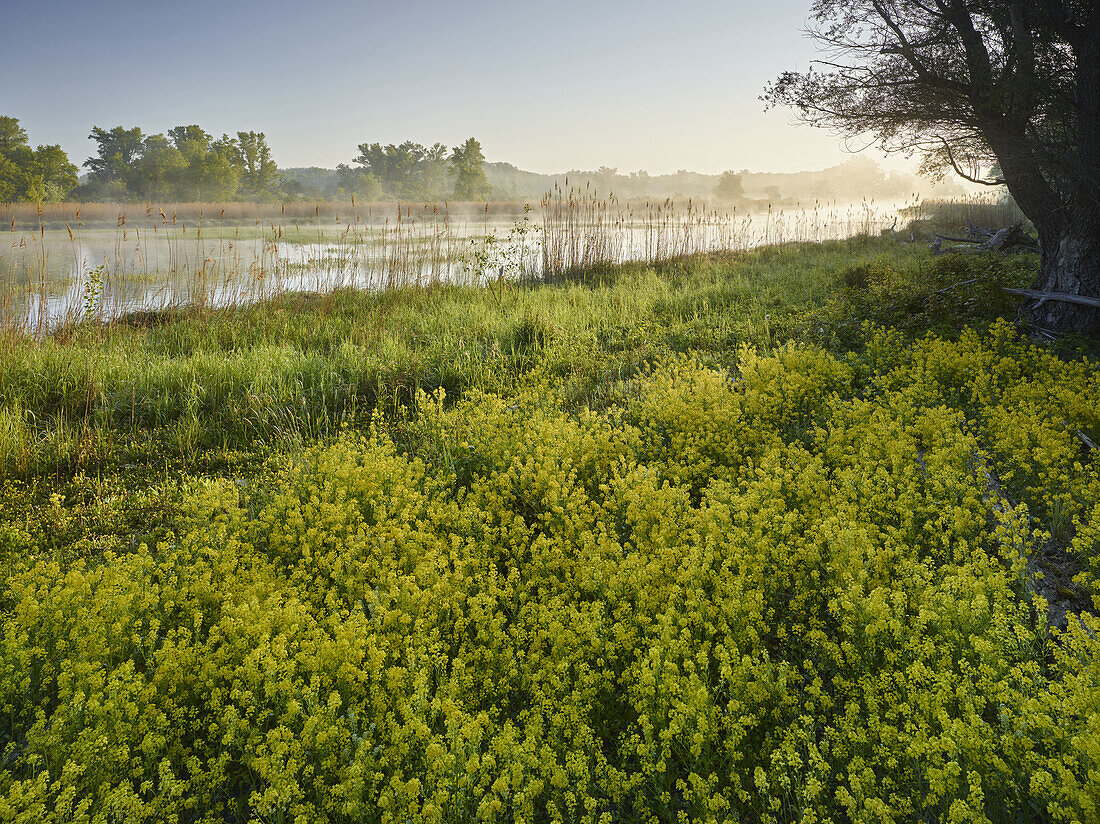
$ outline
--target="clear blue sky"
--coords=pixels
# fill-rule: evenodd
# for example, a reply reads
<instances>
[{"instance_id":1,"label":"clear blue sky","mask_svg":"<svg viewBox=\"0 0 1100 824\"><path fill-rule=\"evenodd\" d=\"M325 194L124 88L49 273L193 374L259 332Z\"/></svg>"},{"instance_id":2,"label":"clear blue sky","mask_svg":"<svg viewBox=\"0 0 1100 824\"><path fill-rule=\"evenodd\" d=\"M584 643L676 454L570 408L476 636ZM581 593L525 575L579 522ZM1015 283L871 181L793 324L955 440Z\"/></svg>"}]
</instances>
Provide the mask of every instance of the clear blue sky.
<instances>
[{"instance_id":1,"label":"clear blue sky","mask_svg":"<svg viewBox=\"0 0 1100 824\"><path fill-rule=\"evenodd\" d=\"M196 123L213 133L263 130L280 166L350 163L360 142L440 141L453 146L472 134L481 140L486 157L542 172L606 166L659 173L685 169L714 173L725 169L794 170L827 166L846 158L836 137L791 123L790 112L765 112L758 98L765 83L787 68L807 68L815 47L802 34L811 0L679 0L614 0L525 2L416 0L388 3L317 0L310 2L94 2L0 0L6 24L0 30L0 113L19 117L33 143L60 143L78 165L95 150L87 136L92 126L139 125L147 132L162 132L175 125Z\"/></svg>"}]
</instances>

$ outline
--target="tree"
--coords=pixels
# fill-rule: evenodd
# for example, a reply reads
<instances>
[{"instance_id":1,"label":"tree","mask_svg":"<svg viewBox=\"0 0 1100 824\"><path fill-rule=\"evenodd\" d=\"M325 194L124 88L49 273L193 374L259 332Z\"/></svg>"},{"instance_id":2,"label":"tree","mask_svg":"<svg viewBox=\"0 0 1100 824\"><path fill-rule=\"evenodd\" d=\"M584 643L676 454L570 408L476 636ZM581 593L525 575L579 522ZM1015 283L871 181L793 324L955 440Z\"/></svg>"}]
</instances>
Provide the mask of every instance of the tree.
<instances>
[{"instance_id":1,"label":"tree","mask_svg":"<svg viewBox=\"0 0 1100 824\"><path fill-rule=\"evenodd\" d=\"M436 200L446 197L451 188L448 165L448 148L443 144L438 142L429 147L425 148L414 178L416 186L405 196L409 199L417 199L425 201Z\"/></svg>"},{"instance_id":2,"label":"tree","mask_svg":"<svg viewBox=\"0 0 1100 824\"><path fill-rule=\"evenodd\" d=\"M231 161L234 149L227 137L215 142L212 136L196 125L181 125L168 130L168 137L184 159L186 167L178 172L176 193L181 199L200 201L220 201L230 199L237 192L239 176Z\"/></svg>"},{"instance_id":3,"label":"tree","mask_svg":"<svg viewBox=\"0 0 1100 824\"><path fill-rule=\"evenodd\" d=\"M338 164L336 168L338 195L358 195L363 202L377 201L382 198L383 190L380 182L375 176L359 169L352 168L345 164Z\"/></svg>"},{"instance_id":4,"label":"tree","mask_svg":"<svg viewBox=\"0 0 1100 824\"><path fill-rule=\"evenodd\" d=\"M59 145L39 145L34 153L34 173L41 186L42 200L54 202L64 199L78 184L77 169Z\"/></svg>"},{"instance_id":5,"label":"tree","mask_svg":"<svg viewBox=\"0 0 1100 824\"><path fill-rule=\"evenodd\" d=\"M485 159L479 141L470 136L461 146L453 147L450 157L451 168L456 177L453 199L460 201L468 201L487 200L492 192L484 170Z\"/></svg>"},{"instance_id":6,"label":"tree","mask_svg":"<svg viewBox=\"0 0 1100 824\"><path fill-rule=\"evenodd\" d=\"M1033 287L1061 299L1030 300L1021 307L1021 318L1035 327L1059 333L1093 331L1100 316L1096 308L1064 300L1068 297L1100 298L1100 11L1093 0L815 0L810 34L829 51L822 70L784 73L764 91L767 103L793 106L804 122L835 129L850 137L868 135L884 150L920 153L926 170L950 169L968 180L989 185L1005 185L1038 232L1042 263ZM981 174L997 161L1003 177Z\"/></svg>"},{"instance_id":7,"label":"tree","mask_svg":"<svg viewBox=\"0 0 1100 824\"><path fill-rule=\"evenodd\" d=\"M200 126L192 124L177 126L168 130L168 137L176 148L185 153L201 154L210 150L213 139L211 135L205 132Z\"/></svg>"},{"instance_id":8,"label":"tree","mask_svg":"<svg viewBox=\"0 0 1100 824\"><path fill-rule=\"evenodd\" d=\"M28 136L25 130L20 126L17 118L6 116L0 116L0 155L7 155L16 148L27 145L28 141Z\"/></svg>"},{"instance_id":9,"label":"tree","mask_svg":"<svg viewBox=\"0 0 1100 824\"><path fill-rule=\"evenodd\" d=\"M176 198L187 163L179 149L170 143L164 135L156 134L147 137L144 141L142 155L133 165L133 172L131 179L133 194L150 201L168 201Z\"/></svg>"},{"instance_id":10,"label":"tree","mask_svg":"<svg viewBox=\"0 0 1100 824\"><path fill-rule=\"evenodd\" d=\"M239 183L238 171L233 167L229 154L222 150L212 150L189 162L187 172L188 194L190 198L199 201L213 202L231 200L236 194Z\"/></svg>"},{"instance_id":11,"label":"tree","mask_svg":"<svg viewBox=\"0 0 1100 824\"><path fill-rule=\"evenodd\" d=\"M399 145L361 144L357 147L360 153L355 159L364 173L377 179L386 194L404 200L429 200L442 197L447 186L446 147L438 142L429 148L408 140Z\"/></svg>"},{"instance_id":12,"label":"tree","mask_svg":"<svg viewBox=\"0 0 1100 824\"><path fill-rule=\"evenodd\" d=\"M23 189L19 167L0 152L0 203L14 202L22 199L21 194Z\"/></svg>"},{"instance_id":13,"label":"tree","mask_svg":"<svg viewBox=\"0 0 1100 824\"><path fill-rule=\"evenodd\" d=\"M15 117L0 117L0 202L27 201L39 202L61 200L78 184L77 170L59 145L41 145L33 150L27 142L27 134Z\"/></svg>"},{"instance_id":14,"label":"tree","mask_svg":"<svg viewBox=\"0 0 1100 824\"><path fill-rule=\"evenodd\" d=\"M251 197L272 196L277 179L277 166L273 160L264 133L251 131L246 132L240 131L235 140L223 136L222 140L228 142L231 161L239 176L241 189Z\"/></svg>"},{"instance_id":15,"label":"tree","mask_svg":"<svg viewBox=\"0 0 1100 824\"><path fill-rule=\"evenodd\" d=\"M721 175L715 189L715 195L719 200L735 202L743 200L745 198L741 175L731 170L727 170Z\"/></svg>"},{"instance_id":16,"label":"tree","mask_svg":"<svg viewBox=\"0 0 1100 824\"><path fill-rule=\"evenodd\" d=\"M130 129L118 126L108 131L100 127L93 127L89 137L98 144L98 155L87 159L83 165L90 169L90 175L93 180L101 183L118 182L127 183L131 175L134 162L139 158L143 148L144 140L141 128L136 126Z\"/></svg>"}]
</instances>

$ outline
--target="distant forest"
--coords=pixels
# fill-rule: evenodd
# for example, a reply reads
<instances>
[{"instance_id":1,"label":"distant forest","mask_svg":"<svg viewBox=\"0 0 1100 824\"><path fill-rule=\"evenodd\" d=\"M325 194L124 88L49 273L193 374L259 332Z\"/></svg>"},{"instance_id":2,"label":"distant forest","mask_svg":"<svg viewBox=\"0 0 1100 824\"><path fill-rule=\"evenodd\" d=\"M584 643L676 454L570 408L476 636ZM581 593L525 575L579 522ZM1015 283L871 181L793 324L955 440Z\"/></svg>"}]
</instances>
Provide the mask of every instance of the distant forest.
<instances>
[{"instance_id":1,"label":"distant forest","mask_svg":"<svg viewBox=\"0 0 1100 824\"><path fill-rule=\"evenodd\" d=\"M621 173L616 169L604 167L594 171L575 170L565 173L546 175L523 171L508 163L486 163L486 176L502 200L539 198L554 187L593 188L600 195L613 194L621 200L636 200L646 198L684 197L735 202L742 199L761 200L779 204L785 201L848 201L869 198L896 200L915 196L963 197L966 191L952 181L933 182L912 174L888 172L867 156L854 156L845 162L822 170L789 173L753 172L746 169L711 175L681 170L673 174L651 175L644 171Z\"/></svg>"},{"instance_id":2,"label":"distant forest","mask_svg":"<svg viewBox=\"0 0 1100 824\"><path fill-rule=\"evenodd\" d=\"M846 162L822 170L785 173L742 170L713 175L681 170L673 174L651 175L644 171L624 173L609 167L547 174L526 171L506 162L485 162L483 168L493 201L537 201L555 188L589 189L599 196L615 195L619 200L663 199L669 197L729 202L752 201L771 203L849 201L862 199L899 200L916 196L963 197L967 192L952 180L935 183L912 174L887 172L869 157L854 156ZM398 200L383 188L354 184L356 169L342 166L335 170L316 167L280 169L284 190L291 199L342 199L354 194L365 200ZM407 199L446 199L446 184L443 196Z\"/></svg>"},{"instance_id":3,"label":"distant forest","mask_svg":"<svg viewBox=\"0 0 1100 824\"><path fill-rule=\"evenodd\" d=\"M356 156L332 169L313 167L278 169L264 132L242 131L217 138L197 125L180 125L162 134L145 134L140 127L93 127L89 136L97 145L97 153L83 162L84 175L57 145L32 148L16 117L0 117L0 201L52 202L57 201L293 201L300 200L423 201L537 201L556 188L566 192L574 189L625 200L688 198L754 206L869 199L897 200L920 196L958 197L966 193L956 183L934 183L911 174L886 172L872 159L858 156L825 170L787 173L732 171L711 175L681 170L673 174L651 175L645 171L623 173L608 167L551 174L532 173L505 162L487 162L475 137L451 148L439 142L427 146L410 140L399 144L361 143Z\"/></svg>"}]
</instances>

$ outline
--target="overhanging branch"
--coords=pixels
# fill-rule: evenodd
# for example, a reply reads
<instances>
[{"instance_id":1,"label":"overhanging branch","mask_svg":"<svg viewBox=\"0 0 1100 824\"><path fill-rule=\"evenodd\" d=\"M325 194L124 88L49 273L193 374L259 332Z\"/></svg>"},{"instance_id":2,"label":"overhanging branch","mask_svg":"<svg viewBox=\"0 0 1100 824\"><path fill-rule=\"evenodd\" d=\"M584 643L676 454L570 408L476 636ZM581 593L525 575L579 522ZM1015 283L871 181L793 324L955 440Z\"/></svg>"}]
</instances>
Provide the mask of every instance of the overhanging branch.
<instances>
[{"instance_id":1,"label":"overhanging branch","mask_svg":"<svg viewBox=\"0 0 1100 824\"><path fill-rule=\"evenodd\" d=\"M957 162L952 149L950 145L946 139L939 137L947 156L948 161L956 173L961 177L976 184L988 186L996 186L1005 185L1004 179L1000 178L989 180L976 177L963 171Z\"/></svg>"}]
</instances>

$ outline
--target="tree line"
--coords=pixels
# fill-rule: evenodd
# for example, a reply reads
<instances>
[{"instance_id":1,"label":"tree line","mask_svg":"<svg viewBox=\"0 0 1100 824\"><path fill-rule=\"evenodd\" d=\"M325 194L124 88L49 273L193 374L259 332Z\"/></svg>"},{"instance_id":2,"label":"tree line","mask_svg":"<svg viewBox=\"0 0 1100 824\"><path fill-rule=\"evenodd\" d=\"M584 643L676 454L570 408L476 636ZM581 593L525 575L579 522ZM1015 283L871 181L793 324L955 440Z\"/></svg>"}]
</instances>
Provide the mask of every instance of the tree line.
<instances>
[{"instance_id":1,"label":"tree line","mask_svg":"<svg viewBox=\"0 0 1100 824\"><path fill-rule=\"evenodd\" d=\"M461 201L477 201L490 199L494 194L485 174L485 158L479 141L471 136L462 144L449 150L442 142L427 146L407 140L399 144L362 143L358 147L359 153L353 162L354 166L339 164L336 170L338 190L348 195L357 195L364 200L393 199L411 201L427 201L449 199Z\"/></svg>"},{"instance_id":2,"label":"tree line","mask_svg":"<svg viewBox=\"0 0 1100 824\"><path fill-rule=\"evenodd\" d=\"M181 125L168 130L167 134L144 135L140 127L93 128L90 137L98 144L98 153L83 163L89 170L88 182L80 188L81 200L209 201L274 199L278 194L277 168L263 132L238 132L234 138L225 134L216 139L197 125Z\"/></svg>"},{"instance_id":3,"label":"tree line","mask_svg":"<svg viewBox=\"0 0 1100 824\"><path fill-rule=\"evenodd\" d=\"M25 201L37 202L62 200L78 186L77 169L59 145L39 145L36 150L29 145L27 132L19 125L18 119L8 116L0 116L0 202L12 202Z\"/></svg>"},{"instance_id":4,"label":"tree line","mask_svg":"<svg viewBox=\"0 0 1100 824\"><path fill-rule=\"evenodd\" d=\"M31 147L17 117L0 116L0 202L48 202L66 199L85 201L267 201L291 199L310 194L302 185L303 176L280 173L263 132L243 131L217 138L198 125L179 125L162 134L147 134L139 127L93 127L89 136L97 144L97 152L83 163L87 175L82 182L77 168L59 145ZM427 147L409 140L399 144L362 143L351 163L337 166L331 197L357 196L364 200L487 200L494 194L485 174L485 160L479 141L473 137L450 149L440 142Z\"/></svg>"},{"instance_id":5,"label":"tree line","mask_svg":"<svg viewBox=\"0 0 1100 824\"><path fill-rule=\"evenodd\" d=\"M643 170L626 173L610 167L545 174L522 170L507 162L487 162L476 137L450 148L439 142L425 145L409 140L396 144L359 143L357 156L335 168L277 168L263 132L243 131L215 138L198 125L178 126L162 134L145 134L140 127L93 128L90 135L98 152L84 162L84 182L60 146L40 146L34 151L15 117L0 117L0 201L217 201L344 200L353 197L361 201L433 201L538 200L555 188L583 187L600 197L614 195L621 199L695 198L745 208L801 202L868 198L905 199L918 191L922 196L962 196L963 190L948 182L932 183L904 173L886 173L870 158L856 157L829 169L792 173L767 173L729 170L719 175L680 170L671 174L650 174Z\"/></svg>"}]
</instances>

